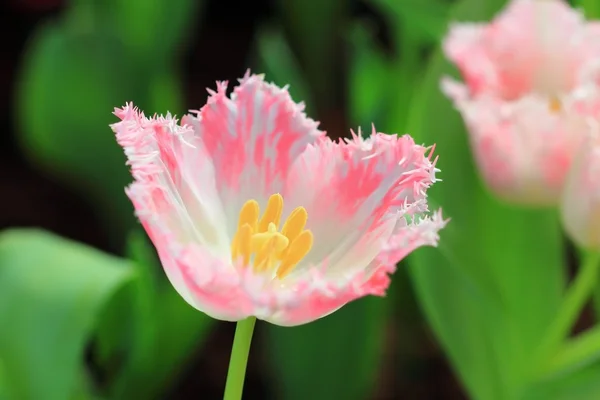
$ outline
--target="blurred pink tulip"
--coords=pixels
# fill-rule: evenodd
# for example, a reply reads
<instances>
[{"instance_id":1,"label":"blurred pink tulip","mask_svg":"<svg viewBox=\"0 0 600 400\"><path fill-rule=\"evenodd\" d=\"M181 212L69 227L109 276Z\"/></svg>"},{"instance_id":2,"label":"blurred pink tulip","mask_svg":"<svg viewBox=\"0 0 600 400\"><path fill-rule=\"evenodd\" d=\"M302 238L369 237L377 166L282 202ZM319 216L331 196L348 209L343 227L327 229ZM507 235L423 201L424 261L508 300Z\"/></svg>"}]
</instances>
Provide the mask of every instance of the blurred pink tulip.
<instances>
[{"instance_id":1,"label":"blurred pink tulip","mask_svg":"<svg viewBox=\"0 0 600 400\"><path fill-rule=\"evenodd\" d=\"M589 119L600 116L600 109L594 105L600 68L600 24L586 22L582 14L560 0L514 0L490 23L458 23L453 26L443 45L447 57L456 64L464 79L464 84L446 77L442 79L442 90L451 99L464 118L476 162L486 183L496 195L510 202L536 206L558 205L564 181L575 154L590 131Z\"/></svg>"},{"instance_id":2,"label":"blurred pink tulip","mask_svg":"<svg viewBox=\"0 0 600 400\"><path fill-rule=\"evenodd\" d=\"M564 228L571 238L580 248L599 251L600 247L600 138L598 128L598 121L594 121L594 135L590 137L582 148L577 154L567 178L564 189L561 207L561 215Z\"/></svg>"}]
</instances>

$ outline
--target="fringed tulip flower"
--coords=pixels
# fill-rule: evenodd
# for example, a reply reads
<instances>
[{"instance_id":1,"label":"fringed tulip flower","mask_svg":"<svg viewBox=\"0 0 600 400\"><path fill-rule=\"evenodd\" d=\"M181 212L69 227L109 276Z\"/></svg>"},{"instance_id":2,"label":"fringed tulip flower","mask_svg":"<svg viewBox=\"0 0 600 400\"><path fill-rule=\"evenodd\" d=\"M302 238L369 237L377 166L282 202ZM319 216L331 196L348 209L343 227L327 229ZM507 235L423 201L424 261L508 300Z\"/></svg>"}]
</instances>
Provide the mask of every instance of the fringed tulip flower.
<instances>
[{"instance_id":1,"label":"fringed tulip flower","mask_svg":"<svg viewBox=\"0 0 600 400\"><path fill-rule=\"evenodd\" d=\"M580 248L600 252L600 138L597 125L595 125L594 134L588 138L586 144L577 155L567 177L563 194L561 209L562 222L565 229L571 238Z\"/></svg>"},{"instance_id":2,"label":"fringed tulip flower","mask_svg":"<svg viewBox=\"0 0 600 400\"><path fill-rule=\"evenodd\" d=\"M429 149L416 144L410 136L395 137L373 132L368 140L355 135L349 140L334 142L317 129L318 124L304 115L302 105L294 104L287 90L264 82L262 76L246 74L229 98L226 93L226 82L219 83L202 109L182 118L180 125L173 116L147 118L130 103L114 113L122 120L112 126L118 141L124 149L135 181L126 189L140 220L156 247L167 276L180 295L195 308L217 319L235 322L252 316L280 325L291 326L306 323L331 313L350 301L366 295L384 295L396 263L419 246L436 244L439 231L445 224L439 212L429 216L425 191L435 180L436 168Z\"/></svg>"},{"instance_id":3,"label":"fringed tulip flower","mask_svg":"<svg viewBox=\"0 0 600 400\"><path fill-rule=\"evenodd\" d=\"M513 0L491 23L460 23L453 26L443 44L443 48L448 58L456 64L464 79L464 84L446 78L442 79L442 89L454 102L464 119L469 132L473 152L482 175L490 188L500 197L512 202L528 205L558 205L565 177L574 155L590 129L586 118L598 116L599 109L587 106L594 94L600 62L600 24L586 22L580 12L571 9L567 3L559 0ZM587 109L590 114L582 115L578 109Z\"/></svg>"}]
</instances>

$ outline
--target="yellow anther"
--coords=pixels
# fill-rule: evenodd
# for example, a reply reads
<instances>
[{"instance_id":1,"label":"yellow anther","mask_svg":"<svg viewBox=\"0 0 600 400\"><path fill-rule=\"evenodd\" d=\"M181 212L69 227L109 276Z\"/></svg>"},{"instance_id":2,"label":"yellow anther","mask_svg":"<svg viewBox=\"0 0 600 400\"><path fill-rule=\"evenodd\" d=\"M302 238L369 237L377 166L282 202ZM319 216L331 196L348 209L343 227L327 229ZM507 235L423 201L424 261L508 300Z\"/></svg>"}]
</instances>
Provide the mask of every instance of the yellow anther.
<instances>
[{"instance_id":1,"label":"yellow anther","mask_svg":"<svg viewBox=\"0 0 600 400\"><path fill-rule=\"evenodd\" d=\"M559 98L557 97L551 97L549 101L549 110L554 113L557 113L561 111L562 109L562 104Z\"/></svg>"},{"instance_id":2,"label":"yellow anther","mask_svg":"<svg viewBox=\"0 0 600 400\"><path fill-rule=\"evenodd\" d=\"M285 248L289 242L286 237L276 232L263 246L257 253L256 251L253 265L256 271L260 272L273 269L274 265L277 260L278 249Z\"/></svg>"},{"instance_id":3,"label":"yellow anther","mask_svg":"<svg viewBox=\"0 0 600 400\"><path fill-rule=\"evenodd\" d=\"M276 274L278 278L283 278L305 257L312 247L313 243L313 236L311 231L306 230L301 232L299 236L290 244L286 255L281 261Z\"/></svg>"},{"instance_id":4,"label":"yellow anther","mask_svg":"<svg viewBox=\"0 0 600 400\"><path fill-rule=\"evenodd\" d=\"M257 232L258 220L260 215L260 211L258 203L256 200L248 200L243 205L239 215L238 228L239 230L245 223L249 224L253 231L253 232Z\"/></svg>"},{"instance_id":5,"label":"yellow anther","mask_svg":"<svg viewBox=\"0 0 600 400\"><path fill-rule=\"evenodd\" d=\"M281 233L277 232L275 225L271 222L268 227L266 232L258 233L254 234L252 238L252 250L256 252L260 251L266 243L275 237L277 237L277 243L274 251L280 252L284 250L289 244L289 239Z\"/></svg>"},{"instance_id":6,"label":"yellow anther","mask_svg":"<svg viewBox=\"0 0 600 400\"><path fill-rule=\"evenodd\" d=\"M260 219L260 209L258 203L254 200L249 200L243 205L239 215L238 228L231 243L231 257L234 262L242 261L244 266L251 265L256 272L274 271L277 278L282 278L289 274L293 269L306 255L312 247L313 241L313 236L311 232L304 229L308 218L306 210L302 207L298 207L292 211L284 223L280 233L278 229L283 209L283 197L279 194L273 194L269 199L264 213Z\"/></svg>"},{"instance_id":7,"label":"yellow anther","mask_svg":"<svg viewBox=\"0 0 600 400\"><path fill-rule=\"evenodd\" d=\"M234 237L231 247L231 254L232 260L236 261L242 256L243 265L245 266L249 264L251 252L252 252L251 244L252 238L252 229L249 223L245 223L239 228Z\"/></svg>"},{"instance_id":8,"label":"yellow anther","mask_svg":"<svg viewBox=\"0 0 600 400\"><path fill-rule=\"evenodd\" d=\"M276 229L278 228L283 208L283 197L279 194L273 194L269 199L266 208L258 226L258 231L263 232L267 231L269 224L272 223L274 224Z\"/></svg>"},{"instance_id":9,"label":"yellow anther","mask_svg":"<svg viewBox=\"0 0 600 400\"><path fill-rule=\"evenodd\" d=\"M283 226L281 233L288 238L290 242L294 241L303 230L306 224L308 217L306 210L302 207L296 207L290 214ZM279 256L283 258L287 253L290 249L287 249Z\"/></svg>"},{"instance_id":10,"label":"yellow anther","mask_svg":"<svg viewBox=\"0 0 600 400\"><path fill-rule=\"evenodd\" d=\"M281 233L287 237L291 242L301 233L305 226L308 218L308 215L306 211L303 207L297 207L292 211L290 215L285 222L282 229Z\"/></svg>"}]
</instances>

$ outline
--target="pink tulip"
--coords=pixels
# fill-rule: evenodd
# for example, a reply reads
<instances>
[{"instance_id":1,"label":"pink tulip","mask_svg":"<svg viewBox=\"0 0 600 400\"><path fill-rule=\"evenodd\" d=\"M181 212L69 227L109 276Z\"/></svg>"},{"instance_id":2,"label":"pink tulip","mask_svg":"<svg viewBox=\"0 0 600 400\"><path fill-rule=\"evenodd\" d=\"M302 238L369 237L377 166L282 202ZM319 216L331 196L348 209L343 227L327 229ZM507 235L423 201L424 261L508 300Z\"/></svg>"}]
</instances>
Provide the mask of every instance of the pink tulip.
<instances>
[{"instance_id":1,"label":"pink tulip","mask_svg":"<svg viewBox=\"0 0 600 400\"><path fill-rule=\"evenodd\" d=\"M252 316L280 325L290 326L306 323L329 314L351 301L366 295L384 295L397 262L419 246L437 244L439 230L446 224L439 211L428 216L426 190L435 180L436 168L429 149L415 144L410 136L396 137L375 132L366 140L355 134L351 140L333 142L303 112L303 106L294 103L287 90L264 82L262 76L246 74L229 98L226 93L227 83L219 83L202 109L182 118L181 125L173 116L147 118L130 104L114 112L122 120L111 126L124 149L135 181L126 189L140 220L157 249L164 269L173 286L190 305L218 320L236 321Z\"/></svg>"},{"instance_id":2,"label":"pink tulip","mask_svg":"<svg viewBox=\"0 0 600 400\"><path fill-rule=\"evenodd\" d=\"M442 90L452 100L462 115L469 132L471 145L477 164L486 183L496 195L511 202L537 206L558 204L564 181L575 154L590 131L589 117L598 118L600 109L593 107L600 67L600 24L586 22L581 13L571 8L562 0L514 0L490 23L460 23L453 26L443 45L447 57L456 64L464 79L464 85L449 78L442 79Z\"/></svg>"},{"instance_id":3,"label":"pink tulip","mask_svg":"<svg viewBox=\"0 0 600 400\"><path fill-rule=\"evenodd\" d=\"M561 209L561 215L564 228L573 241L581 248L596 251L600 250L600 141L598 121L590 121L594 128L594 134L590 136L581 150L577 154L567 178L563 194Z\"/></svg>"}]
</instances>

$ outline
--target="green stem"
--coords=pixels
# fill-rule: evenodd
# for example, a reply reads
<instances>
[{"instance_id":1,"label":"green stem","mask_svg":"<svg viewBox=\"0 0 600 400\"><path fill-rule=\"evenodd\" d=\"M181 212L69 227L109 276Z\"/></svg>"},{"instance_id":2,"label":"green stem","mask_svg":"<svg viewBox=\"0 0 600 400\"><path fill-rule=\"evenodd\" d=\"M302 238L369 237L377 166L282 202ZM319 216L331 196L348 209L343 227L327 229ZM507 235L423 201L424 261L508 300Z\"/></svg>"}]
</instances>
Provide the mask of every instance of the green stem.
<instances>
[{"instance_id":1,"label":"green stem","mask_svg":"<svg viewBox=\"0 0 600 400\"><path fill-rule=\"evenodd\" d=\"M555 379L556 376L563 375L576 369L582 369L600 359L600 326L594 326L571 340L566 342L564 346L552 357L548 361L539 372L540 379L547 380Z\"/></svg>"},{"instance_id":2,"label":"green stem","mask_svg":"<svg viewBox=\"0 0 600 400\"><path fill-rule=\"evenodd\" d=\"M229 367L224 396L224 400L240 400L242 397L243 388L248 357L256 318L254 316L238 322L236 327Z\"/></svg>"},{"instance_id":3,"label":"green stem","mask_svg":"<svg viewBox=\"0 0 600 400\"><path fill-rule=\"evenodd\" d=\"M594 19L600 17L600 6L597 1L598 0L579 0L578 5L584 9L585 15L588 20L590 19Z\"/></svg>"},{"instance_id":4,"label":"green stem","mask_svg":"<svg viewBox=\"0 0 600 400\"><path fill-rule=\"evenodd\" d=\"M570 333L573 326L593 291L598 281L598 267L600 264L600 253L596 252L589 252L584 255L582 264L573 282L569 288L553 323L547 332L541 348L543 357L552 356L551 352L555 351Z\"/></svg>"}]
</instances>

